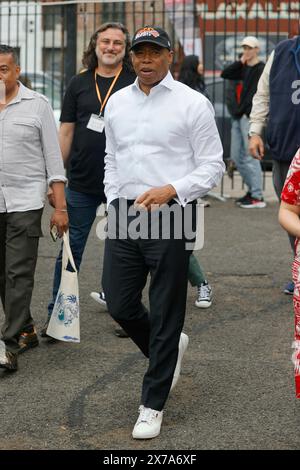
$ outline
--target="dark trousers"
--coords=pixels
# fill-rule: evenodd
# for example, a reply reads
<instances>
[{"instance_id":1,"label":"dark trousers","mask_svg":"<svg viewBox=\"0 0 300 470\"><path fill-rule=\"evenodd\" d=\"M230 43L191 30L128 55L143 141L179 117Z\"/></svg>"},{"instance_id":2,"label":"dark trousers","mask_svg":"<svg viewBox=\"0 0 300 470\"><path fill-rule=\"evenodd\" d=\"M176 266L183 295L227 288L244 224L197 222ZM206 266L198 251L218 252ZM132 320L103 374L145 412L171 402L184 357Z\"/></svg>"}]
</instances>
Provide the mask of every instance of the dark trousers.
<instances>
[{"instance_id":1,"label":"dark trousers","mask_svg":"<svg viewBox=\"0 0 300 470\"><path fill-rule=\"evenodd\" d=\"M19 348L18 343L18 337L21 332L33 324L33 321L30 310L30 306L34 282L34 276L38 252L39 237L42 236L41 227L41 220L43 209L23 212L0 213L0 294L5 316L5 321L1 331L3 340L8 351L17 352Z\"/></svg>"},{"instance_id":2,"label":"dark trousers","mask_svg":"<svg viewBox=\"0 0 300 470\"><path fill-rule=\"evenodd\" d=\"M187 286L187 276L190 256L192 248L186 249L186 238L175 239L171 229L170 239L165 239L160 235L160 239L135 239L130 236L113 238L109 233L106 239L102 282L110 314L118 322L149 360L149 364L143 382L141 403L145 406L157 410L162 410L169 393L178 355L178 345L185 318ZM147 311L141 300L148 273L151 275L149 294L150 312ZM115 200L112 204L118 214L119 201ZM195 223L196 205L193 204L193 223ZM129 218L128 225L132 222L135 217ZM109 209L108 219L109 226L111 214Z\"/></svg>"},{"instance_id":3,"label":"dark trousers","mask_svg":"<svg viewBox=\"0 0 300 470\"><path fill-rule=\"evenodd\" d=\"M281 198L281 194L286 178L291 162L273 160L272 174L273 178L273 183L276 194L280 202ZM295 237L288 235L290 243L293 252L294 254Z\"/></svg>"}]
</instances>

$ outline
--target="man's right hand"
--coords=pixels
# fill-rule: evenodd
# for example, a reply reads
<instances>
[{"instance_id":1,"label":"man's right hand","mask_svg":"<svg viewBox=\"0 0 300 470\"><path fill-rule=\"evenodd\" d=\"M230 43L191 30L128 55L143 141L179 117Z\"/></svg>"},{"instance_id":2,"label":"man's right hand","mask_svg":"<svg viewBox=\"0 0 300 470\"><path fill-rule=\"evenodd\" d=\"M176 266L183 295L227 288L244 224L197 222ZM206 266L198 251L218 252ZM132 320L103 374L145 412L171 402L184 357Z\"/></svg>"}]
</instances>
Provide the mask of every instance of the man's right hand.
<instances>
[{"instance_id":1,"label":"man's right hand","mask_svg":"<svg viewBox=\"0 0 300 470\"><path fill-rule=\"evenodd\" d=\"M248 59L247 55L244 53L243 53L240 58L240 60L244 66L247 62L247 58Z\"/></svg>"},{"instance_id":2,"label":"man's right hand","mask_svg":"<svg viewBox=\"0 0 300 470\"><path fill-rule=\"evenodd\" d=\"M250 153L253 158L260 160L262 160L264 156L264 144L262 138L258 135L254 135L250 137L248 147Z\"/></svg>"}]
</instances>

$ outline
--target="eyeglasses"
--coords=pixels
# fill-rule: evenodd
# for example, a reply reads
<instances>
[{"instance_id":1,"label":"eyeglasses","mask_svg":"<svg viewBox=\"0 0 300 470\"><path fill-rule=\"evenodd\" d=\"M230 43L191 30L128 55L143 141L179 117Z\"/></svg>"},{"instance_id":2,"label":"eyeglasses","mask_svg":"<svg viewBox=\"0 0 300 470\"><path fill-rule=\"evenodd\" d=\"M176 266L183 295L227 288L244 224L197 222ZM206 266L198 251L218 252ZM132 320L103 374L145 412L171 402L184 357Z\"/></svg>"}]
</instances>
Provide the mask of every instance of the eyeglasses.
<instances>
[{"instance_id":1,"label":"eyeglasses","mask_svg":"<svg viewBox=\"0 0 300 470\"><path fill-rule=\"evenodd\" d=\"M112 41L109 39L100 39L96 42L99 44L106 45L111 45L111 44L115 47L120 47L120 48L125 46L125 42L124 41L116 40Z\"/></svg>"}]
</instances>

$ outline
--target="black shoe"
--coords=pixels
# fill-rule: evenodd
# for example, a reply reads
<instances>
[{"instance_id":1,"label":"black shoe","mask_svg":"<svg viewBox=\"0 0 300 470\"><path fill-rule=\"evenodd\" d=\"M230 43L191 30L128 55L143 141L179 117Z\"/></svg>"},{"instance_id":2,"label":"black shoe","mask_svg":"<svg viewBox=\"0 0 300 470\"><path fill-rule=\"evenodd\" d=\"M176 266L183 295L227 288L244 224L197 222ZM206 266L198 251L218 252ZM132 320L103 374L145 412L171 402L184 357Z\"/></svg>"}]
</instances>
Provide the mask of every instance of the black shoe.
<instances>
[{"instance_id":1,"label":"black shoe","mask_svg":"<svg viewBox=\"0 0 300 470\"><path fill-rule=\"evenodd\" d=\"M18 368L17 355L18 354L7 351L5 353L6 359L4 362L0 362L0 368L3 368L9 371L16 371Z\"/></svg>"},{"instance_id":2,"label":"black shoe","mask_svg":"<svg viewBox=\"0 0 300 470\"><path fill-rule=\"evenodd\" d=\"M117 337L123 338L127 338L130 336L120 327L116 327L118 328L115 328L114 332Z\"/></svg>"},{"instance_id":3,"label":"black shoe","mask_svg":"<svg viewBox=\"0 0 300 470\"><path fill-rule=\"evenodd\" d=\"M238 205L242 204L242 203L246 202L251 199L251 194L249 190L245 195L237 199L236 199L235 203Z\"/></svg>"},{"instance_id":4,"label":"black shoe","mask_svg":"<svg viewBox=\"0 0 300 470\"><path fill-rule=\"evenodd\" d=\"M21 332L19 336L18 343L20 348L19 349L18 354L22 353L26 351L31 348L37 347L39 344L38 338L36 333L36 329L32 326L26 330Z\"/></svg>"}]
</instances>

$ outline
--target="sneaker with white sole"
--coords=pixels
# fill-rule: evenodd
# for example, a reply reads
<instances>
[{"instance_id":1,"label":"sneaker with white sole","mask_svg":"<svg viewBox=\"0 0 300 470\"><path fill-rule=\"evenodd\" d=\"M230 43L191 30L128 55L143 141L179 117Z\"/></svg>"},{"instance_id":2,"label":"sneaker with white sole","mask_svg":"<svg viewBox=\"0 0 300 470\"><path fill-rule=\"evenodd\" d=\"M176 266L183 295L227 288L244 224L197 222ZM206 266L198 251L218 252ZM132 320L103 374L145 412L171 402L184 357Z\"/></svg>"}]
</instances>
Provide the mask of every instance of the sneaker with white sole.
<instances>
[{"instance_id":1,"label":"sneaker with white sole","mask_svg":"<svg viewBox=\"0 0 300 470\"><path fill-rule=\"evenodd\" d=\"M176 365L170 390L171 391L173 390L177 383L180 375L181 369L181 365L184 354L188 346L189 340L188 336L184 333L181 333L180 338L178 350L178 356Z\"/></svg>"},{"instance_id":2,"label":"sneaker with white sole","mask_svg":"<svg viewBox=\"0 0 300 470\"><path fill-rule=\"evenodd\" d=\"M139 408L139 416L136 422L131 436L135 439L150 439L158 436L160 433L163 415L163 411L158 411L150 408L144 407L142 404Z\"/></svg>"},{"instance_id":3,"label":"sneaker with white sole","mask_svg":"<svg viewBox=\"0 0 300 470\"><path fill-rule=\"evenodd\" d=\"M251 200L251 193L248 191L245 195L235 200L235 204L238 205L240 205L244 203L244 202L249 200L250 198Z\"/></svg>"},{"instance_id":4,"label":"sneaker with white sole","mask_svg":"<svg viewBox=\"0 0 300 470\"><path fill-rule=\"evenodd\" d=\"M90 294L91 298L92 298L101 305L106 308L107 308L107 305L104 292L103 291L101 292L91 292Z\"/></svg>"},{"instance_id":5,"label":"sneaker with white sole","mask_svg":"<svg viewBox=\"0 0 300 470\"><path fill-rule=\"evenodd\" d=\"M246 209L261 208L265 208L266 206L266 204L263 198L259 199L251 197L247 200L246 200L239 205L240 208Z\"/></svg>"},{"instance_id":6,"label":"sneaker with white sole","mask_svg":"<svg viewBox=\"0 0 300 470\"><path fill-rule=\"evenodd\" d=\"M211 306L212 302L212 288L207 281L205 281L198 286L197 285L198 293L197 299L195 302L196 307L201 308L208 308Z\"/></svg>"}]
</instances>

